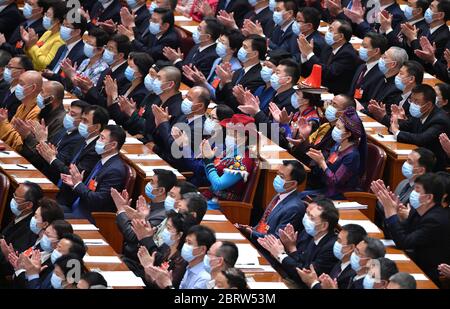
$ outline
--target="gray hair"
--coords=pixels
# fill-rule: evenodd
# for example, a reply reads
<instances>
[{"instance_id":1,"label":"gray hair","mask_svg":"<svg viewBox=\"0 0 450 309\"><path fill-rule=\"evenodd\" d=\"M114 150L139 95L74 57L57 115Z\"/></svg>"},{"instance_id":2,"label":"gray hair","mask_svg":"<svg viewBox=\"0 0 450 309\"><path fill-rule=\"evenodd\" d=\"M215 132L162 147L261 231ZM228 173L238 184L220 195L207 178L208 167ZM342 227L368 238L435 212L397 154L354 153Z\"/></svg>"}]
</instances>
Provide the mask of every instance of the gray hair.
<instances>
[{"instance_id":1,"label":"gray hair","mask_svg":"<svg viewBox=\"0 0 450 309\"><path fill-rule=\"evenodd\" d=\"M398 284L401 289L416 289L416 281L414 277L408 273L404 272L399 272L390 277L389 280L390 281L395 283Z\"/></svg>"},{"instance_id":2,"label":"gray hair","mask_svg":"<svg viewBox=\"0 0 450 309\"><path fill-rule=\"evenodd\" d=\"M406 61L408 61L409 58L407 53L404 49L399 47L393 46L388 49L388 51L391 51L391 56L392 60L396 62L396 68L399 69L401 68Z\"/></svg>"},{"instance_id":3,"label":"gray hair","mask_svg":"<svg viewBox=\"0 0 450 309\"><path fill-rule=\"evenodd\" d=\"M367 245L365 252L365 255L373 259L377 259L383 257L385 257L384 256L386 252L385 248L382 242L378 239L377 239L370 237L366 237L365 236L364 241Z\"/></svg>"}]
</instances>

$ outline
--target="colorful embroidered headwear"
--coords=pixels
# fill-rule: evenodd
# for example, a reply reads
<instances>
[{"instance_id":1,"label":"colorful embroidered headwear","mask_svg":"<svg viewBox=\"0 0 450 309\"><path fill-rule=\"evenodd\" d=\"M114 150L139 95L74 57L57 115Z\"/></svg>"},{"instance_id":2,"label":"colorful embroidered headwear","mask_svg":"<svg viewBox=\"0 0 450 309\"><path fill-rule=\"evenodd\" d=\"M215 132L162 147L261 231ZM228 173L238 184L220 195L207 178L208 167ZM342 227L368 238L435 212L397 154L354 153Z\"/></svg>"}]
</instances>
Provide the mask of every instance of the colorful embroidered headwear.
<instances>
[{"instance_id":1,"label":"colorful embroidered headwear","mask_svg":"<svg viewBox=\"0 0 450 309\"><path fill-rule=\"evenodd\" d=\"M363 131L364 131L362 122L357 114L357 113L354 107L347 107L343 114L341 115L339 119L344 125L346 129L347 130L351 132L353 136L359 139L362 135Z\"/></svg>"},{"instance_id":2,"label":"colorful embroidered headwear","mask_svg":"<svg viewBox=\"0 0 450 309\"><path fill-rule=\"evenodd\" d=\"M219 122L222 127L237 130L245 130L249 132L250 133L256 134L258 132L257 131L254 118L243 114L235 114L230 118L225 119Z\"/></svg>"}]
</instances>

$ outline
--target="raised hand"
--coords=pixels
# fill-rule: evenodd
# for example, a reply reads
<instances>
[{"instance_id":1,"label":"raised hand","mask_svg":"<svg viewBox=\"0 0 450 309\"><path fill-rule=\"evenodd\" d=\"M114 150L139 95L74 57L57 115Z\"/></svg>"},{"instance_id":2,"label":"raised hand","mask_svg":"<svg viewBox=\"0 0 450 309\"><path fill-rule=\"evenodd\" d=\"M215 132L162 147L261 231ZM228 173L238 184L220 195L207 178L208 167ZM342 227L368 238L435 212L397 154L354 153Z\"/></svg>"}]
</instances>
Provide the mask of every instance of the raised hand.
<instances>
[{"instance_id":1,"label":"raised hand","mask_svg":"<svg viewBox=\"0 0 450 309\"><path fill-rule=\"evenodd\" d=\"M296 244L297 240L298 232L295 231L293 226L290 223L286 225L284 229L279 229L279 233L280 239L282 243L286 249L287 252L292 252L296 251Z\"/></svg>"},{"instance_id":2,"label":"raised hand","mask_svg":"<svg viewBox=\"0 0 450 309\"><path fill-rule=\"evenodd\" d=\"M121 23L123 25L127 28L130 29L135 26L135 21L136 15L132 14L126 7L122 7L120 11Z\"/></svg>"},{"instance_id":3,"label":"raised hand","mask_svg":"<svg viewBox=\"0 0 450 309\"><path fill-rule=\"evenodd\" d=\"M251 116L253 116L257 114L260 110L260 103L259 98L253 95L250 91L246 91L244 95L244 104L239 106L238 105L238 109L242 111L242 112Z\"/></svg>"},{"instance_id":4,"label":"raised hand","mask_svg":"<svg viewBox=\"0 0 450 309\"><path fill-rule=\"evenodd\" d=\"M179 47L177 50L176 50L170 47L167 47L167 46L163 48L163 54L169 61L173 62L178 59L180 59L182 60L184 56Z\"/></svg>"},{"instance_id":5,"label":"raised hand","mask_svg":"<svg viewBox=\"0 0 450 309\"><path fill-rule=\"evenodd\" d=\"M155 250L151 256L145 246L140 246L138 250L138 251L137 255L141 265L144 267L142 268L146 268L150 266L154 266L155 256L156 256L156 252Z\"/></svg>"},{"instance_id":6,"label":"raised hand","mask_svg":"<svg viewBox=\"0 0 450 309\"><path fill-rule=\"evenodd\" d=\"M137 105L135 101L131 98L129 99L123 96L119 96L118 98L119 100L118 104L119 104L120 109L122 112L130 117L133 115L137 108L136 107Z\"/></svg>"},{"instance_id":7,"label":"raised hand","mask_svg":"<svg viewBox=\"0 0 450 309\"><path fill-rule=\"evenodd\" d=\"M421 46L421 50L417 49L414 52L416 56L417 56L424 61L430 63L434 63L435 59L436 60L435 56L436 46L434 42L433 45L432 45L426 36L422 36L419 41Z\"/></svg>"},{"instance_id":8,"label":"raised hand","mask_svg":"<svg viewBox=\"0 0 450 309\"><path fill-rule=\"evenodd\" d=\"M447 135L446 133L441 133L439 136L439 141L443 149L446 153L449 158L450 156L450 140Z\"/></svg>"},{"instance_id":9,"label":"raised hand","mask_svg":"<svg viewBox=\"0 0 450 309\"><path fill-rule=\"evenodd\" d=\"M217 18L219 22L223 24L226 28L231 28L238 29L237 25L234 18L234 12L229 13L224 10L220 10L217 15Z\"/></svg>"},{"instance_id":10,"label":"raised hand","mask_svg":"<svg viewBox=\"0 0 450 309\"><path fill-rule=\"evenodd\" d=\"M297 39L297 43L300 51L303 57L307 57L309 54L313 52L314 46L314 41L315 40L311 39L311 42L308 42L306 38L303 34L300 34Z\"/></svg>"},{"instance_id":11,"label":"raised hand","mask_svg":"<svg viewBox=\"0 0 450 309\"><path fill-rule=\"evenodd\" d=\"M209 159L215 158L216 146L213 150L208 140L205 139L201 141L200 148L202 158Z\"/></svg>"},{"instance_id":12,"label":"raised hand","mask_svg":"<svg viewBox=\"0 0 450 309\"><path fill-rule=\"evenodd\" d=\"M311 288L311 285L316 281L318 281L318 276L314 268L313 264L310 264L310 268L309 269L303 268L304 269L296 268L296 270L301 279L307 286Z\"/></svg>"},{"instance_id":13,"label":"raised hand","mask_svg":"<svg viewBox=\"0 0 450 309\"><path fill-rule=\"evenodd\" d=\"M154 104L151 106L155 121L155 126L158 127L161 123L169 121L170 117L167 106L165 109L164 109L160 107L155 104Z\"/></svg>"},{"instance_id":14,"label":"raised hand","mask_svg":"<svg viewBox=\"0 0 450 309\"><path fill-rule=\"evenodd\" d=\"M231 64L229 63L222 63L224 64L217 65L215 71L216 75L218 76L220 80L220 84L223 86L228 83L232 81L232 75L233 73L231 69Z\"/></svg>"},{"instance_id":15,"label":"raised hand","mask_svg":"<svg viewBox=\"0 0 450 309\"><path fill-rule=\"evenodd\" d=\"M133 219L131 223L132 225L132 229L139 241L147 237L151 237L155 234L156 228L152 228L150 224L147 220L137 219Z\"/></svg>"}]
</instances>

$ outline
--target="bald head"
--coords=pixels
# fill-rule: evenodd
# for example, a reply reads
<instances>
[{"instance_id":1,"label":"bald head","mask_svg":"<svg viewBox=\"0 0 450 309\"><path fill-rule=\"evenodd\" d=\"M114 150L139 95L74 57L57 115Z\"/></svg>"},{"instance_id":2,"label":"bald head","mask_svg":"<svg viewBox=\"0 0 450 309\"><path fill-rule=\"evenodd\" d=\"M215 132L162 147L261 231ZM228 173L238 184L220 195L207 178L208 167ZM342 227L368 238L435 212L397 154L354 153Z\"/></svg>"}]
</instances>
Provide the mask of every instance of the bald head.
<instances>
[{"instance_id":1,"label":"bald head","mask_svg":"<svg viewBox=\"0 0 450 309\"><path fill-rule=\"evenodd\" d=\"M204 114L210 101L210 93L208 89L202 86L193 86L188 92L186 96L186 97L194 103L199 111L203 114ZM193 108L193 110L197 110L195 109Z\"/></svg>"},{"instance_id":2,"label":"bald head","mask_svg":"<svg viewBox=\"0 0 450 309\"><path fill-rule=\"evenodd\" d=\"M45 99L50 98L51 102L54 107L61 105L64 97L64 86L60 83L56 81L44 81L42 89L41 94L44 98Z\"/></svg>"},{"instance_id":3,"label":"bald head","mask_svg":"<svg viewBox=\"0 0 450 309\"><path fill-rule=\"evenodd\" d=\"M43 83L43 80L40 73L36 71L26 71L20 75L18 84L22 86L24 90L25 99L21 101L31 100L35 100L36 96L41 92Z\"/></svg>"}]
</instances>

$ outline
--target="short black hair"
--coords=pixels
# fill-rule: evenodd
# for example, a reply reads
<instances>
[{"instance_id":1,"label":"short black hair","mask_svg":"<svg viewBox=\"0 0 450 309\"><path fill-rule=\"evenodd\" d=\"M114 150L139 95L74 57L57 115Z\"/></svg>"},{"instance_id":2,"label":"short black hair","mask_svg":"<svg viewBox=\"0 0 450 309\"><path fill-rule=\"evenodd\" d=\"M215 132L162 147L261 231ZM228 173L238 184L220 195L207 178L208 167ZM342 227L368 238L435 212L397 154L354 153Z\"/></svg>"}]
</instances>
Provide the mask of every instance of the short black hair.
<instances>
[{"instance_id":1,"label":"short black hair","mask_svg":"<svg viewBox=\"0 0 450 309\"><path fill-rule=\"evenodd\" d=\"M214 17L206 17L202 20L205 21L206 25L205 29L206 33L210 35L213 42L214 41L215 42L223 31L223 27L221 23Z\"/></svg>"},{"instance_id":2,"label":"short black hair","mask_svg":"<svg viewBox=\"0 0 450 309\"><path fill-rule=\"evenodd\" d=\"M166 8L155 8L154 13L160 14L161 16L162 23L167 23L169 24L169 28L172 28L174 25L174 15L172 11Z\"/></svg>"},{"instance_id":3,"label":"short black hair","mask_svg":"<svg viewBox=\"0 0 450 309\"><path fill-rule=\"evenodd\" d=\"M70 106L73 107L78 107L81 109L82 113L83 111L86 107L90 106L90 104L82 100L74 100L76 101L72 101Z\"/></svg>"},{"instance_id":4,"label":"short black hair","mask_svg":"<svg viewBox=\"0 0 450 309\"><path fill-rule=\"evenodd\" d=\"M431 2L432 1L424 0L417 0L416 2L416 6L417 8L421 8L422 10L421 15L422 13L422 17L425 13L425 12L429 6Z\"/></svg>"},{"instance_id":5,"label":"short black hair","mask_svg":"<svg viewBox=\"0 0 450 309\"><path fill-rule=\"evenodd\" d=\"M440 0L437 5L437 11L440 12L444 12L444 19L446 23L449 19L450 21L450 1L448 0Z\"/></svg>"},{"instance_id":6,"label":"short black hair","mask_svg":"<svg viewBox=\"0 0 450 309\"><path fill-rule=\"evenodd\" d=\"M111 141L115 141L118 143L117 148L117 150L120 150L125 142L126 138L126 134L124 130L121 126L117 125L106 125L104 129L104 130L108 130L110 133L110 143Z\"/></svg>"},{"instance_id":7,"label":"short black hair","mask_svg":"<svg viewBox=\"0 0 450 309\"><path fill-rule=\"evenodd\" d=\"M247 36L246 40L251 40L251 47L253 51L257 51L259 60L264 60L267 50L267 43L265 38L261 36L254 34Z\"/></svg>"},{"instance_id":8,"label":"short black hair","mask_svg":"<svg viewBox=\"0 0 450 309\"><path fill-rule=\"evenodd\" d=\"M93 124L100 124L100 130L103 130L107 125L109 121L109 115L107 110L103 107L96 105L90 105L83 109L83 114L89 114L92 110L93 112Z\"/></svg>"},{"instance_id":9,"label":"short black hair","mask_svg":"<svg viewBox=\"0 0 450 309\"><path fill-rule=\"evenodd\" d=\"M228 39L230 48L234 50L234 56L237 56L237 54L242 45L243 42L245 38L239 30L235 29L228 29L222 34L225 35Z\"/></svg>"},{"instance_id":10,"label":"short black hair","mask_svg":"<svg viewBox=\"0 0 450 309\"><path fill-rule=\"evenodd\" d=\"M366 256L372 259L376 259L385 256L386 251L385 247L381 241L381 240L367 236L362 240L366 243L366 247L365 254Z\"/></svg>"},{"instance_id":11,"label":"short black hair","mask_svg":"<svg viewBox=\"0 0 450 309\"><path fill-rule=\"evenodd\" d=\"M283 49L277 49L273 50L268 50L267 53L267 58L266 56L265 60L269 61L275 65L276 67L280 62L282 60L291 58L291 54Z\"/></svg>"},{"instance_id":12,"label":"short black hair","mask_svg":"<svg viewBox=\"0 0 450 309\"><path fill-rule=\"evenodd\" d=\"M423 80L424 72L424 67L418 62L413 60L409 60L405 62L404 62L403 66L405 67L408 74L409 75L414 77L415 79L416 84L421 84Z\"/></svg>"},{"instance_id":13,"label":"short black hair","mask_svg":"<svg viewBox=\"0 0 450 309\"><path fill-rule=\"evenodd\" d=\"M294 19L298 11L298 7L296 2L293 0L283 0L285 10L288 11L292 10Z\"/></svg>"},{"instance_id":14,"label":"short black hair","mask_svg":"<svg viewBox=\"0 0 450 309\"><path fill-rule=\"evenodd\" d=\"M349 96L345 94L339 94L339 96L343 97L345 101L344 102L344 110L350 107L356 108L356 103L353 97Z\"/></svg>"},{"instance_id":15,"label":"short black hair","mask_svg":"<svg viewBox=\"0 0 450 309\"><path fill-rule=\"evenodd\" d=\"M370 42L371 46L373 49L378 48L380 49L380 54L384 54L385 53L389 46L387 38L383 35L375 32L367 32L364 37L366 37L370 39Z\"/></svg>"},{"instance_id":16,"label":"short black hair","mask_svg":"<svg viewBox=\"0 0 450 309\"><path fill-rule=\"evenodd\" d=\"M72 225L68 222L62 219L57 219L59 220L55 220L50 224L52 227L56 232L58 240L59 240L66 234L73 234L73 230Z\"/></svg>"},{"instance_id":17,"label":"short black hair","mask_svg":"<svg viewBox=\"0 0 450 309\"><path fill-rule=\"evenodd\" d=\"M71 271L73 271L74 267L76 266L74 262L77 261L79 266L80 266L79 269L82 273L80 275L85 271L84 262L83 264L83 259L74 254L70 254L64 255L62 256L57 259L54 264L55 266L59 266L63 273L65 278L67 282L68 281L67 277ZM79 281L75 281L76 284ZM74 279L76 278L71 278Z\"/></svg>"},{"instance_id":18,"label":"short black hair","mask_svg":"<svg viewBox=\"0 0 450 309\"><path fill-rule=\"evenodd\" d=\"M87 282L89 286L89 287L96 286L104 286L105 288L108 286L107 282L103 276L98 272L94 271L90 271L85 273L80 277L80 280L83 280Z\"/></svg>"},{"instance_id":19,"label":"short black hair","mask_svg":"<svg viewBox=\"0 0 450 309\"><path fill-rule=\"evenodd\" d=\"M80 31L80 35L83 36L88 27L88 25L87 21L85 17L81 15L79 15L79 20L78 22L76 18L74 21L71 21L71 19L67 19L68 22L72 25L74 29L79 29Z\"/></svg>"},{"instance_id":20,"label":"short black hair","mask_svg":"<svg viewBox=\"0 0 450 309\"><path fill-rule=\"evenodd\" d=\"M181 196L185 194L185 193L194 192L198 192L198 188L196 186L189 182L184 180L177 180L177 182L175 185L175 187L179 187L180 189L180 194Z\"/></svg>"},{"instance_id":21,"label":"short black hair","mask_svg":"<svg viewBox=\"0 0 450 309\"><path fill-rule=\"evenodd\" d=\"M93 37L96 39L96 43L95 47L100 48L101 48L106 45L109 40L109 34L104 30L100 28L94 27L89 30L88 35Z\"/></svg>"},{"instance_id":22,"label":"short black hair","mask_svg":"<svg viewBox=\"0 0 450 309\"><path fill-rule=\"evenodd\" d=\"M216 239L214 231L208 227L201 225L197 225L193 226L188 230L187 235L195 235L198 247L199 246L206 246L207 251L216 241Z\"/></svg>"},{"instance_id":23,"label":"short black hair","mask_svg":"<svg viewBox=\"0 0 450 309\"><path fill-rule=\"evenodd\" d=\"M347 244L350 245L352 244L356 246L359 243L367 236L367 233L364 228L357 224L348 224L341 227L342 229L343 230L347 232Z\"/></svg>"},{"instance_id":24,"label":"short black hair","mask_svg":"<svg viewBox=\"0 0 450 309\"><path fill-rule=\"evenodd\" d=\"M43 222L46 222L50 224L54 221L56 220L60 220L64 219L64 214L62 210L58 205L55 200L47 198L48 197L43 197L38 203L38 207L40 207L41 211L41 215Z\"/></svg>"},{"instance_id":25,"label":"short black hair","mask_svg":"<svg viewBox=\"0 0 450 309\"><path fill-rule=\"evenodd\" d=\"M48 9L52 8L53 10L53 18L56 19L61 23L62 23L65 17L66 13L66 3L60 0L46 0L47 4L47 8L44 7L44 13L48 11Z\"/></svg>"},{"instance_id":26,"label":"short black hair","mask_svg":"<svg viewBox=\"0 0 450 309\"><path fill-rule=\"evenodd\" d=\"M34 212L37 208L39 203L38 203L43 197L44 196L42 188L36 183L30 182L31 181L27 181L23 184L27 189L24 196L25 201L30 202L32 202L33 206L32 208Z\"/></svg>"},{"instance_id":27,"label":"short black hair","mask_svg":"<svg viewBox=\"0 0 450 309\"><path fill-rule=\"evenodd\" d=\"M178 233L182 233L182 236L179 241L178 248L180 251L185 241L185 238L187 235L188 230L193 226L197 224L197 220L190 213L176 212L174 210L170 210L167 214L167 220L171 220L173 226L177 232Z\"/></svg>"},{"instance_id":28,"label":"short black hair","mask_svg":"<svg viewBox=\"0 0 450 309\"><path fill-rule=\"evenodd\" d=\"M423 186L426 195L427 194L433 194L433 200L436 205L441 205L444 194L444 185L440 177L435 174L431 173L427 173L425 174L420 176L416 178L415 183L415 184L419 184Z\"/></svg>"},{"instance_id":29,"label":"short black hair","mask_svg":"<svg viewBox=\"0 0 450 309\"><path fill-rule=\"evenodd\" d=\"M165 189L165 193L167 194L177 182L177 178L175 174L171 170L157 169L153 169L154 173L157 177L158 181L157 182L158 187L162 187Z\"/></svg>"},{"instance_id":30,"label":"short black hair","mask_svg":"<svg viewBox=\"0 0 450 309\"><path fill-rule=\"evenodd\" d=\"M120 34L115 34L110 37L109 41L114 41L117 47L118 53L122 53L124 54L124 58L127 59L129 54L130 54L131 48L131 44L130 40L127 36Z\"/></svg>"},{"instance_id":31,"label":"short black hair","mask_svg":"<svg viewBox=\"0 0 450 309\"><path fill-rule=\"evenodd\" d=\"M235 243L228 241L221 241L221 245L218 249L216 255L216 256L221 257L222 257L227 268L233 268L238 258L239 254L238 248Z\"/></svg>"},{"instance_id":32,"label":"short black hair","mask_svg":"<svg viewBox=\"0 0 450 309\"><path fill-rule=\"evenodd\" d=\"M151 68L154 63L153 59L148 53L138 52L132 52L129 54L129 58L131 58L136 66L137 66L140 74L144 77L148 74L149 69Z\"/></svg>"},{"instance_id":33,"label":"short black hair","mask_svg":"<svg viewBox=\"0 0 450 309\"><path fill-rule=\"evenodd\" d=\"M182 199L186 199L187 201L187 206L189 213L196 213L196 219L198 224L201 222L207 210L207 202L203 195L198 192L193 192L189 193L186 193L182 195Z\"/></svg>"},{"instance_id":34,"label":"short black hair","mask_svg":"<svg viewBox=\"0 0 450 309\"><path fill-rule=\"evenodd\" d=\"M19 63L25 71L35 70L32 62L28 56L20 54L13 57L19 59Z\"/></svg>"},{"instance_id":35,"label":"short black hair","mask_svg":"<svg viewBox=\"0 0 450 309\"><path fill-rule=\"evenodd\" d=\"M316 8L312 7L304 7L298 11L300 11L302 13L303 17L305 23L310 23L313 25L313 29L316 30L317 30L320 25L321 14Z\"/></svg>"},{"instance_id":36,"label":"short black hair","mask_svg":"<svg viewBox=\"0 0 450 309\"><path fill-rule=\"evenodd\" d=\"M9 52L0 49L0 67L5 67L9 62L12 57L12 56Z\"/></svg>"},{"instance_id":37,"label":"short black hair","mask_svg":"<svg viewBox=\"0 0 450 309\"><path fill-rule=\"evenodd\" d=\"M291 166L292 168L290 176L291 180L296 180L298 185L302 183L303 183L306 178L306 172L304 167L303 164L296 160L283 160L283 165L286 166Z\"/></svg>"},{"instance_id":38,"label":"short black hair","mask_svg":"<svg viewBox=\"0 0 450 309\"><path fill-rule=\"evenodd\" d=\"M221 121L225 119L231 118L233 116L234 112L232 108L225 104L218 104L216 107L216 112L218 120Z\"/></svg>"},{"instance_id":39,"label":"short black hair","mask_svg":"<svg viewBox=\"0 0 450 309\"><path fill-rule=\"evenodd\" d=\"M405 272L398 272L389 278L389 281L393 282L397 284L398 284L401 289L416 289L416 281L414 277L410 274Z\"/></svg>"},{"instance_id":40,"label":"short black hair","mask_svg":"<svg viewBox=\"0 0 450 309\"><path fill-rule=\"evenodd\" d=\"M345 39L347 42L350 41L351 38L353 33L352 27L350 23L348 21L340 19L335 20L337 21L341 24L340 25L337 30L339 33L343 34Z\"/></svg>"},{"instance_id":41,"label":"short black hair","mask_svg":"<svg viewBox=\"0 0 450 309\"><path fill-rule=\"evenodd\" d=\"M443 100L445 100L449 101L450 99L450 85L446 83L437 83L435 86L438 88L441 94ZM450 102L449 102L444 106L441 108L446 111L448 114L450 111Z\"/></svg>"},{"instance_id":42,"label":"short black hair","mask_svg":"<svg viewBox=\"0 0 450 309\"><path fill-rule=\"evenodd\" d=\"M230 288L235 288L240 290L243 289L249 289L245 275L240 269L234 268L231 268L224 270L221 272L225 277Z\"/></svg>"},{"instance_id":43,"label":"short black hair","mask_svg":"<svg viewBox=\"0 0 450 309\"><path fill-rule=\"evenodd\" d=\"M395 262L389 259L384 257L381 257L376 260L379 262L380 268L380 279L382 280L389 281L389 278L397 273L398 273L398 268Z\"/></svg>"},{"instance_id":44,"label":"short black hair","mask_svg":"<svg viewBox=\"0 0 450 309\"><path fill-rule=\"evenodd\" d=\"M82 238L79 235L71 233L67 233L62 236L61 239L65 239L70 241L71 245L69 249L69 253L72 254L76 255L82 259L85 255L87 251L87 247L84 242Z\"/></svg>"},{"instance_id":45,"label":"short black hair","mask_svg":"<svg viewBox=\"0 0 450 309\"><path fill-rule=\"evenodd\" d=\"M328 222L328 232L331 232L330 233L334 231L338 224L339 217L339 213L334 204L332 200L328 198L319 197L314 199L313 198L313 202L322 208L322 213L321 211L320 217L322 221Z\"/></svg>"},{"instance_id":46,"label":"short black hair","mask_svg":"<svg viewBox=\"0 0 450 309\"><path fill-rule=\"evenodd\" d=\"M436 157L434 153L430 150L426 148L422 147L419 147L413 150L413 151L419 154L418 165L425 168L425 172L428 173L433 172L435 167L436 161Z\"/></svg>"},{"instance_id":47,"label":"short black hair","mask_svg":"<svg viewBox=\"0 0 450 309\"><path fill-rule=\"evenodd\" d=\"M431 102L435 105L436 93L432 86L425 84L418 84L412 89L412 93L415 94L423 94L424 98L426 102Z\"/></svg>"},{"instance_id":48,"label":"short black hair","mask_svg":"<svg viewBox=\"0 0 450 309\"><path fill-rule=\"evenodd\" d=\"M178 1L176 0L166 0L169 2L169 6L172 11L174 11L177 5Z\"/></svg>"},{"instance_id":49,"label":"short black hair","mask_svg":"<svg viewBox=\"0 0 450 309\"><path fill-rule=\"evenodd\" d=\"M446 205L441 205L443 206L447 206L447 208L450 204L450 173L449 173L445 171L440 171L435 174L440 178L440 180L444 188L444 196L442 202L448 204Z\"/></svg>"},{"instance_id":50,"label":"short black hair","mask_svg":"<svg viewBox=\"0 0 450 309\"><path fill-rule=\"evenodd\" d=\"M297 62L289 58L288 59L284 59L280 61L278 65L286 66L284 70L287 76L290 76L292 79L292 85L295 85L298 81L300 77L300 67Z\"/></svg>"}]
</instances>

